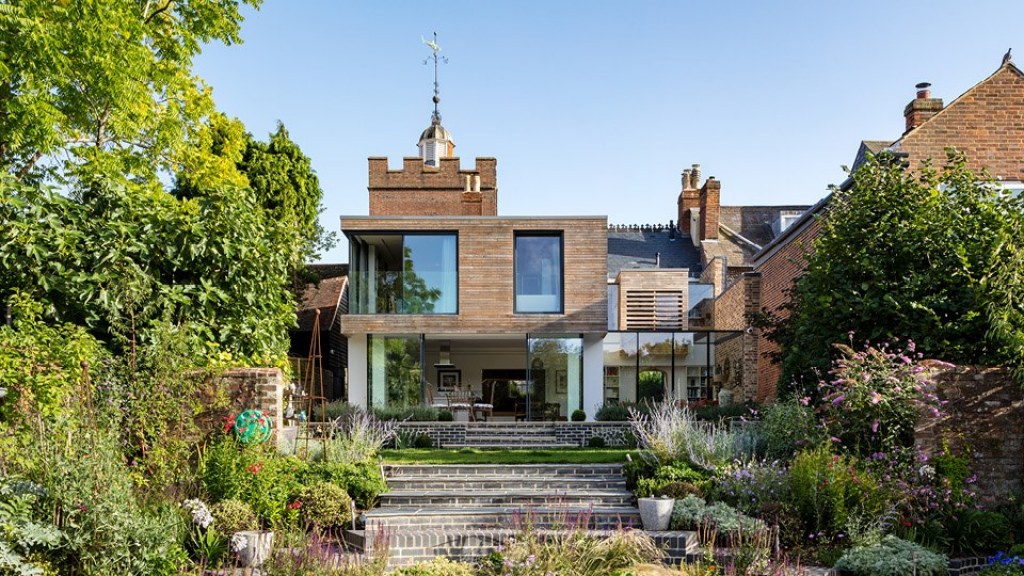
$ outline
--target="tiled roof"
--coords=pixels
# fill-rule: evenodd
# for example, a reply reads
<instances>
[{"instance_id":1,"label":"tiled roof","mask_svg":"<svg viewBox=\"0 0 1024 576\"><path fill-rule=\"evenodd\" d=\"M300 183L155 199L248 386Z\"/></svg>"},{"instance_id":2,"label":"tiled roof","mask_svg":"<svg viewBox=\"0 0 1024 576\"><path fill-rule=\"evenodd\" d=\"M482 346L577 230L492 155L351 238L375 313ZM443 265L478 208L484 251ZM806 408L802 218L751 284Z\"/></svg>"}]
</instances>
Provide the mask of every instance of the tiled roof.
<instances>
[{"instance_id":1,"label":"tiled roof","mask_svg":"<svg viewBox=\"0 0 1024 576\"><path fill-rule=\"evenodd\" d=\"M670 237L670 231L666 228L659 230L624 229L613 227L608 230L608 275L614 278L623 269L632 269L655 268L656 262L660 253L660 268L688 268L692 275L699 274L702 268L699 254L690 237L677 231L674 240Z\"/></svg>"},{"instance_id":2,"label":"tiled roof","mask_svg":"<svg viewBox=\"0 0 1024 576\"><path fill-rule=\"evenodd\" d=\"M850 169L851 173L856 171L867 159L867 154L876 155L895 143L891 141L865 140L860 143L854 162Z\"/></svg>"},{"instance_id":3,"label":"tiled roof","mask_svg":"<svg viewBox=\"0 0 1024 576\"><path fill-rule=\"evenodd\" d=\"M323 279L317 284L308 284L303 294L302 301L298 311L298 326L297 331L307 332L312 331L317 309L320 311L320 324L321 330L325 330L332 326L336 317L344 289L347 283L347 276L342 276Z\"/></svg>"}]
</instances>

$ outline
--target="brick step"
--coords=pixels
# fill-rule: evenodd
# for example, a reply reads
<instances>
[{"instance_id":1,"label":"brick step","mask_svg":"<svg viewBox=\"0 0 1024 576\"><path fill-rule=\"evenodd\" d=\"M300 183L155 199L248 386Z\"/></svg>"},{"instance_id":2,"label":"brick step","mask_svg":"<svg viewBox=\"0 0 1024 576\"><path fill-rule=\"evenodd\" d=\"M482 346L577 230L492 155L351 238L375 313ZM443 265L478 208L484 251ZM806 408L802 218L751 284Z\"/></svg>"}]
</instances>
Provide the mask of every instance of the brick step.
<instances>
[{"instance_id":1,"label":"brick step","mask_svg":"<svg viewBox=\"0 0 1024 576\"><path fill-rule=\"evenodd\" d=\"M566 478L571 477L586 477L616 475L622 475L622 464L583 464L579 465L553 464L505 465L430 465L413 464L409 465L389 465L384 467L388 478L435 477L479 477L483 476L530 477L542 476Z\"/></svg>"},{"instance_id":2,"label":"brick step","mask_svg":"<svg viewBox=\"0 0 1024 576\"><path fill-rule=\"evenodd\" d=\"M446 448L457 449L467 448L486 449L498 449L523 450L578 448L580 447L576 445L563 443L545 442L538 443L522 442L518 441L514 442L509 441L497 443L476 442L468 440L465 442L446 445Z\"/></svg>"},{"instance_id":3,"label":"brick step","mask_svg":"<svg viewBox=\"0 0 1024 576\"><path fill-rule=\"evenodd\" d=\"M443 490L463 491L468 490L527 489L537 489L546 488L563 490L568 488L585 490L602 489L612 489L625 490L625 480L619 475L600 476L576 478L568 477L512 477L502 476L468 478L459 476L422 478L414 477L389 478L388 489L397 491L424 490L438 491Z\"/></svg>"},{"instance_id":4,"label":"brick step","mask_svg":"<svg viewBox=\"0 0 1024 576\"><path fill-rule=\"evenodd\" d=\"M459 508L432 508L392 507L370 511L366 515L366 524L369 529L384 527L391 531L417 529L474 529L505 528L524 524L542 528L577 526L593 529L610 529L640 527L639 510L630 506L588 506L479 507L471 509Z\"/></svg>"},{"instance_id":5,"label":"brick step","mask_svg":"<svg viewBox=\"0 0 1024 576\"><path fill-rule=\"evenodd\" d=\"M539 443L544 442L553 444L558 442L556 434L535 434L523 435L519 434L515 435L506 435L490 433L480 433L478 434L467 434L465 438L465 442L490 442L494 443L509 442L534 442Z\"/></svg>"},{"instance_id":6,"label":"brick step","mask_svg":"<svg viewBox=\"0 0 1024 576\"><path fill-rule=\"evenodd\" d=\"M473 561L489 554L508 542L509 538L518 535L516 530L506 528L489 530L437 530L397 531L389 534L388 541L390 552L389 566L393 567L428 561L436 556L445 556L452 560ZM698 551L696 533L680 531L676 532L647 532L671 560L691 557ZM374 531L348 531L345 540L358 549L369 551L372 547ZM537 530L540 536L564 535L567 531L555 530ZM611 531L590 531L593 537L607 537Z\"/></svg>"},{"instance_id":7,"label":"brick step","mask_svg":"<svg viewBox=\"0 0 1024 576\"><path fill-rule=\"evenodd\" d=\"M393 506L450 507L454 508L463 507L502 505L584 504L629 505L634 501L633 494L625 490L591 490L585 491L540 489L542 490L479 490L457 491L390 491L379 496L379 504L381 508Z\"/></svg>"}]
</instances>

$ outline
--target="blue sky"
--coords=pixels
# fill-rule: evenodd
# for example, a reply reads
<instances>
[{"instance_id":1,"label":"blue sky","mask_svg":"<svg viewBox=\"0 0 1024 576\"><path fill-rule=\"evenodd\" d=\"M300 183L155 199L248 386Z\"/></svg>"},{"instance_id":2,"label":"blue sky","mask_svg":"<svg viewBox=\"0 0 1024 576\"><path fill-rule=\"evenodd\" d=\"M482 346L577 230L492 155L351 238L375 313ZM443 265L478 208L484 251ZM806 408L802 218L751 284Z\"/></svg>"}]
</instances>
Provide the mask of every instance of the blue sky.
<instances>
[{"instance_id":1,"label":"blue sky","mask_svg":"<svg viewBox=\"0 0 1024 576\"><path fill-rule=\"evenodd\" d=\"M219 109L242 120L252 134L265 138L280 119L313 163L325 192L323 226L337 231L339 216L367 214L367 156L388 156L396 169L404 156L416 156L416 139L431 119L433 68L422 63L431 53L419 40L435 32L448 63L440 68L442 124L452 132L464 168L480 155L498 158L499 213L506 215L607 215L612 223L665 223L674 217L682 169L701 163L703 175L721 179L723 205L813 204L845 176L840 166L852 163L860 139L895 139L903 132L903 110L919 81L932 82L932 94L949 102L996 70L1007 47L1015 46L1024 63L1024 3L1013 1L824 1L760 2L606 1L602 0L489 2L479 1L356 2L300 0L266 0L260 11L246 11L242 45L207 47L196 63L196 72L212 86ZM327 262L347 262L347 248L343 243L322 257Z\"/></svg>"}]
</instances>

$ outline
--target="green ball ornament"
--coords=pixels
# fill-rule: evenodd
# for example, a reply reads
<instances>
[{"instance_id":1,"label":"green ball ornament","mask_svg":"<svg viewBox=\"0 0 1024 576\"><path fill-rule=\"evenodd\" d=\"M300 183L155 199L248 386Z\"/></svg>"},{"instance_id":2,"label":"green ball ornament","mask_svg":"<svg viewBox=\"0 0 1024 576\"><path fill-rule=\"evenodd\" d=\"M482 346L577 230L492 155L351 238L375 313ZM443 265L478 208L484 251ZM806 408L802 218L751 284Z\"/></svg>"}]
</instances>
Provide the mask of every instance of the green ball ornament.
<instances>
[{"instance_id":1,"label":"green ball ornament","mask_svg":"<svg viewBox=\"0 0 1024 576\"><path fill-rule=\"evenodd\" d=\"M234 432L237 439L243 444L250 445L263 443L270 439L272 427L272 420L260 410L249 409L242 412L236 417L234 425Z\"/></svg>"}]
</instances>

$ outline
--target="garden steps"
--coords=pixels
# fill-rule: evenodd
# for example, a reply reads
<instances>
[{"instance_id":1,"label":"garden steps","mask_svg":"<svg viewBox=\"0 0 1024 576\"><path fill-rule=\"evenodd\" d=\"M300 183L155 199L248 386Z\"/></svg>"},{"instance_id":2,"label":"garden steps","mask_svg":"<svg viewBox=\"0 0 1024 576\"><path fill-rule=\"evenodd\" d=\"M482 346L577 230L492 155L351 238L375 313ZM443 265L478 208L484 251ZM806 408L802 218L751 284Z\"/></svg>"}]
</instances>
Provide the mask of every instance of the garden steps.
<instances>
[{"instance_id":1,"label":"garden steps","mask_svg":"<svg viewBox=\"0 0 1024 576\"><path fill-rule=\"evenodd\" d=\"M579 446L559 441L553 424L534 423L527 427L519 423L493 422L479 422L467 427L464 441L445 445L450 448L491 448L514 449L535 448L539 449L554 448L570 448Z\"/></svg>"},{"instance_id":2,"label":"garden steps","mask_svg":"<svg viewBox=\"0 0 1024 576\"><path fill-rule=\"evenodd\" d=\"M380 495L379 507L366 513L365 531L348 531L346 540L357 549L368 551L380 531L388 536L392 567L429 560L438 555L457 560L473 561L494 551L518 531L517 527L530 526L542 533L553 534L577 528L600 535L622 527L639 527L640 519L632 495L625 487L621 464L535 464L531 465L393 465L384 467L390 491ZM683 559L697 552L695 534L688 532L652 533L656 540L672 558Z\"/></svg>"}]
</instances>

